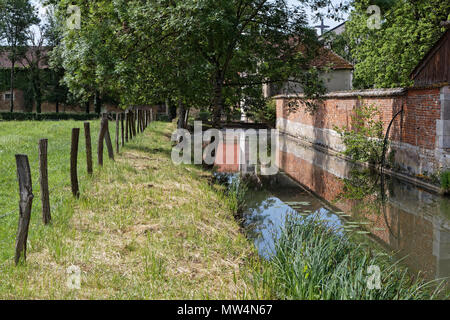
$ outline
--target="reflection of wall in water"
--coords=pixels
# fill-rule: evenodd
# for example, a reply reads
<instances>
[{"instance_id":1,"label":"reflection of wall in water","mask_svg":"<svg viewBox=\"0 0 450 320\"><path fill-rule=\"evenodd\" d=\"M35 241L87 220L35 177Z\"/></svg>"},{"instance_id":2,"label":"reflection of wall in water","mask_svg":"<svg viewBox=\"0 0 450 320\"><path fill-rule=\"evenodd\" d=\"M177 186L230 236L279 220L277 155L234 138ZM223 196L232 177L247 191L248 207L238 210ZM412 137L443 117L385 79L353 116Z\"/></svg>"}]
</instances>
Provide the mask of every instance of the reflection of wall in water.
<instances>
[{"instance_id":1,"label":"reflection of wall in water","mask_svg":"<svg viewBox=\"0 0 450 320\"><path fill-rule=\"evenodd\" d=\"M392 181L389 185L389 200L383 213L382 207L379 203L372 209L364 202L353 200L340 200L334 204L342 210L355 216L361 217L371 222L369 231L384 244L403 255L408 255L405 261L412 269L426 271L439 277L450 276L450 235L449 220L445 216L446 206L441 203L446 200L398 181ZM352 165L342 159L313 149L285 136L281 136L280 142L279 163L280 168L295 180L307 187L329 202L333 202L343 191L344 183L340 178L348 178Z\"/></svg>"}]
</instances>

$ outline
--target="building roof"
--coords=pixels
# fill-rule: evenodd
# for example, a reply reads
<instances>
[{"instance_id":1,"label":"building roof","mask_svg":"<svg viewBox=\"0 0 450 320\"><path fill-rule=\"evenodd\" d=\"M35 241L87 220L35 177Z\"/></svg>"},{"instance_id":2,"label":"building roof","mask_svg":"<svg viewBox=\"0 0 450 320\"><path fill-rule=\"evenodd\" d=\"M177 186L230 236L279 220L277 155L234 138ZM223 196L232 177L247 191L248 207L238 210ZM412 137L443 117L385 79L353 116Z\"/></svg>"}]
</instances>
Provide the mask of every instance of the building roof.
<instances>
[{"instance_id":1,"label":"building roof","mask_svg":"<svg viewBox=\"0 0 450 320\"><path fill-rule=\"evenodd\" d=\"M11 63L9 59L8 58L8 52L6 52L2 50L0 50L0 69L10 69L11 67ZM39 66L41 69L45 69L49 68L47 58L48 53L50 50L50 48L46 47L43 48L41 48L43 57L44 58L40 60ZM28 59L23 58L21 59L15 63L15 67L18 68L24 68L29 66L27 60ZM37 47L28 47L27 50L26 55L30 60L36 53Z\"/></svg>"},{"instance_id":2,"label":"building roof","mask_svg":"<svg viewBox=\"0 0 450 320\"><path fill-rule=\"evenodd\" d=\"M352 64L334 52L330 49L323 47L319 49L318 56L313 59L312 64L314 66L320 68L328 67L334 70L353 70L354 68Z\"/></svg>"},{"instance_id":3,"label":"building roof","mask_svg":"<svg viewBox=\"0 0 450 320\"><path fill-rule=\"evenodd\" d=\"M331 29L326 31L324 34L324 35L328 33L332 32L338 35L343 33L345 30L345 25L347 21L345 21Z\"/></svg>"}]
</instances>

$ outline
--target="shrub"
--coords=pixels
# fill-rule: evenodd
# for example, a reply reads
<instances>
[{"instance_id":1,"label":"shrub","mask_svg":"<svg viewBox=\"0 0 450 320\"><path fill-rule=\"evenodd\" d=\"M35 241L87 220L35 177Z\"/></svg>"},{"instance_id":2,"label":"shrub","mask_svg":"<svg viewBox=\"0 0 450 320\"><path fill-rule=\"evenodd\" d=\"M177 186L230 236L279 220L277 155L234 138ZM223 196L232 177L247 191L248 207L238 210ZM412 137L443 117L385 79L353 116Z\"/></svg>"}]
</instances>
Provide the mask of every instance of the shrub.
<instances>
[{"instance_id":1,"label":"shrub","mask_svg":"<svg viewBox=\"0 0 450 320\"><path fill-rule=\"evenodd\" d=\"M270 100L264 105L266 106L257 110L254 116L255 120L258 122L264 123L272 127L276 127L276 104L274 100Z\"/></svg>"},{"instance_id":2,"label":"shrub","mask_svg":"<svg viewBox=\"0 0 450 320\"><path fill-rule=\"evenodd\" d=\"M383 122L375 119L380 118L380 113L376 106L372 106L362 105L361 107L356 109L356 115L352 116L352 128L345 126L341 128L337 127L334 128L340 135L346 148L343 153L356 161L368 162L377 165L381 163L383 150L384 138Z\"/></svg>"},{"instance_id":3,"label":"shrub","mask_svg":"<svg viewBox=\"0 0 450 320\"><path fill-rule=\"evenodd\" d=\"M12 113L8 112L0 113L0 120L7 121L32 121L55 120L77 120L82 121L98 119L99 115L95 113L90 114L82 113L43 113L39 114L35 113L30 113L14 112Z\"/></svg>"},{"instance_id":4,"label":"shrub","mask_svg":"<svg viewBox=\"0 0 450 320\"><path fill-rule=\"evenodd\" d=\"M446 192L450 192L450 171L448 170L441 173L441 188Z\"/></svg>"},{"instance_id":5,"label":"shrub","mask_svg":"<svg viewBox=\"0 0 450 320\"><path fill-rule=\"evenodd\" d=\"M166 122L170 122L170 119L168 115L164 114L158 114L156 118L157 118L157 121Z\"/></svg>"},{"instance_id":6,"label":"shrub","mask_svg":"<svg viewBox=\"0 0 450 320\"><path fill-rule=\"evenodd\" d=\"M211 117L211 113L209 111L205 110L202 110L199 112L198 119L204 122L208 122L209 121Z\"/></svg>"}]
</instances>

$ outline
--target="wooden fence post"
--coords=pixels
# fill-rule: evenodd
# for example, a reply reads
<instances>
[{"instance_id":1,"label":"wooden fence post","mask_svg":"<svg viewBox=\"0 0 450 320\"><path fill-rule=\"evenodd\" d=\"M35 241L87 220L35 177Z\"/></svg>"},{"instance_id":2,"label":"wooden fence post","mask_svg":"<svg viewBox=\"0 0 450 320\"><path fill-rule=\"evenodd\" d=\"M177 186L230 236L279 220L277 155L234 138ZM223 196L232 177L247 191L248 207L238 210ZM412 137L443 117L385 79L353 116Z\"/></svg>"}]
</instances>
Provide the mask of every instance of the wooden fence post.
<instances>
[{"instance_id":1,"label":"wooden fence post","mask_svg":"<svg viewBox=\"0 0 450 320\"><path fill-rule=\"evenodd\" d=\"M129 126L129 113L127 112L125 112L125 138L125 142L128 142Z\"/></svg>"},{"instance_id":2,"label":"wooden fence post","mask_svg":"<svg viewBox=\"0 0 450 320\"><path fill-rule=\"evenodd\" d=\"M133 113L131 110L129 113L129 126L130 136L130 140L132 140L134 136L133 131Z\"/></svg>"},{"instance_id":3,"label":"wooden fence post","mask_svg":"<svg viewBox=\"0 0 450 320\"><path fill-rule=\"evenodd\" d=\"M139 134L141 131L140 122L141 110L137 110L137 133Z\"/></svg>"},{"instance_id":4,"label":"wooden fence post","mask_svg":"<svg viewBox=\"0 0 450 320\"><path fill-rule=\"evenodd\" d=\"M122 146L123 148L125 144L124 133L124 119L125 113L121 113L120 117L121 119L121 138Z\"/></svg>"},{"instance_id":5,"label":"wooden fence post","mask_svg":"<svg viewBox=\"0 0 450 320\"><path fill-rule=\"evenodd\" d=\"M148 110L145 110L145 126L147 129L148 123Z\"/></svg>"},{"instance_id":6,"label":"wooden fence post","mask_svg":"<svg viewBox=\"0 0 450 320\"><path fill-rule=\"evenodd\" d=\"M103 150L104 146L103 142L105 137L107 121L108 121L105 114L102 114L102 116L99 134L98 141L97 156L98 154L98 164L101 166L103 166Z\"/></svg>"},{"instance_id":7,"label":"wooden fence post","mask_svg":"<svg viewBox=\"0 0 450 320\"><path fill-rule=\"evenodd\" d=\"M78 198L80 194L79 191L78 179L77 174L77 165L78 149L79 135L80 129L78 128L73 128L72 131L71 152L70 170L71 180L72 192L74 196Z\"/></svg>"},{"instance_id":8,"label":"wooden fence post","mask_svg":"<svg viewBox=\"0 0 450 320\"><path fill-rule=\"evenodd\" d=\"M110 135L109 128L108 119L106 119L106 126L105 124L106 129L105 136L105 140L109 157L112 160L114 160L114 153L112 144Z\"/></svg>"},{"instance_id":9,"label":"wooden fence post","mask_svg":"<svg viewBox=\"0 0 450 320\"><path fill-rule=\"evenodd\" d=\"M88 122L84 122L85 143L86 149L86 157L87 171L89 175L93 175L92 155L92 147L91 140L90 127L90 123Z\"/></svg>"},{"instance_id":10,"label":"wooden fence post","mask_svg":"<svg viewBox=\"0 0 450 320\"><path fill-rule=\"evenodd\" d=\"M24 261L26 261L26 252L28 232L31 214L32 202L34 197L32 191L32 183L29 163L27 155L17 154L19 155L15 155L17 170L17 174L19 185L20 200L19 203L19 218L18 229L16 238L15 253L15 264L17 265L23 253Z\"/></svg>"},{"instance_id":11,"label":"wooden fence post","mask_svg":"<svg viewBox=\"0 0 450 320\"><path fill-rule=\"evenodd\" d=\"M48 173L48 162L47 157L48 143L48 139L39 139L39 160L40 182L40 191L42 207L42 216L43 222L46 226L51 220L50 206L49 199Z\"/></svg>"},{"instance_id":12,"label":"wooden fence post","mask_svg":"<svg viewBox=\"0 0 450 320\"><path fill-rule=\"evenodd\" d=\"M119 129L120 125L119 118L119 113L116 113L116 142L115 140L116 144L116 152L119 153Z\"/></svg>"},{"instance_id":13,"label":"wooden fence post","mask_svg":"<svg viewBox=\"0 0 450 320\"><path fill-rule=\"evenodd\" d=\"M132 131L133 133L132 134L134 138L136 135L136 114L133 110L131 119L132 123Z\"/></svg>"}]
</instances>

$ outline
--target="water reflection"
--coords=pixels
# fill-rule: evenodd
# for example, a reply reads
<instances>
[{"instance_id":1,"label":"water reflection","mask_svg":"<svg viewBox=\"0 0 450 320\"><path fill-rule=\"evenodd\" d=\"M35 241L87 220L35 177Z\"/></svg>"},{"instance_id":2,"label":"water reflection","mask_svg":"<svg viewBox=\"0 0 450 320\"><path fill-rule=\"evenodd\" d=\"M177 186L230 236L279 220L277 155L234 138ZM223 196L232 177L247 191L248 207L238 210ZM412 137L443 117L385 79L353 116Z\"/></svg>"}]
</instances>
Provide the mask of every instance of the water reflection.
<instances>
[{"instance_id":1,"label":"water reflection","mask_svg":"<svg viewBox=\"0 0 450 320\"><path fill-rule=\"evenodd\" d=\"M278 155L278 165L282 173L264 178L264 186L262 190L250 192L246 200L246 209L243 216L245 225L261 255L269 257L273 249L273 239L277 238L288 214L304 214L319 218L342 230L355 230L354 232L365 235L374 240L390 251L394 251L412 271L424 273L428 278L439 278L450 277L450 200L389 176L382 176L353 165L343 159L299 143L286 136L280 136ZM224 172L237 172L246 165L219 166L218 170ZM239 150L247 149L234 141L231 146L223 146L223 153L228 148Z\"/></svg>"},{"instance_id":2,"label":"water reflection","mask_svg":"<svg viewBox=\"0 0 450 320\"><path fill-rule=\"evenodd\" d=\"M366 223L366 228L372 237L388 249L396 252L413 271L422 271L430 278L450 277L450 202L448 198L444 198L392 177L375 175L368 170L359 168L338 157L332 156L298 143L283 135L281 139L279 154L279 167L288 175L303 185L312 190L320 197L331 202L343 211L351 215L352 219Z\"/></svg>"}]
</instances>

